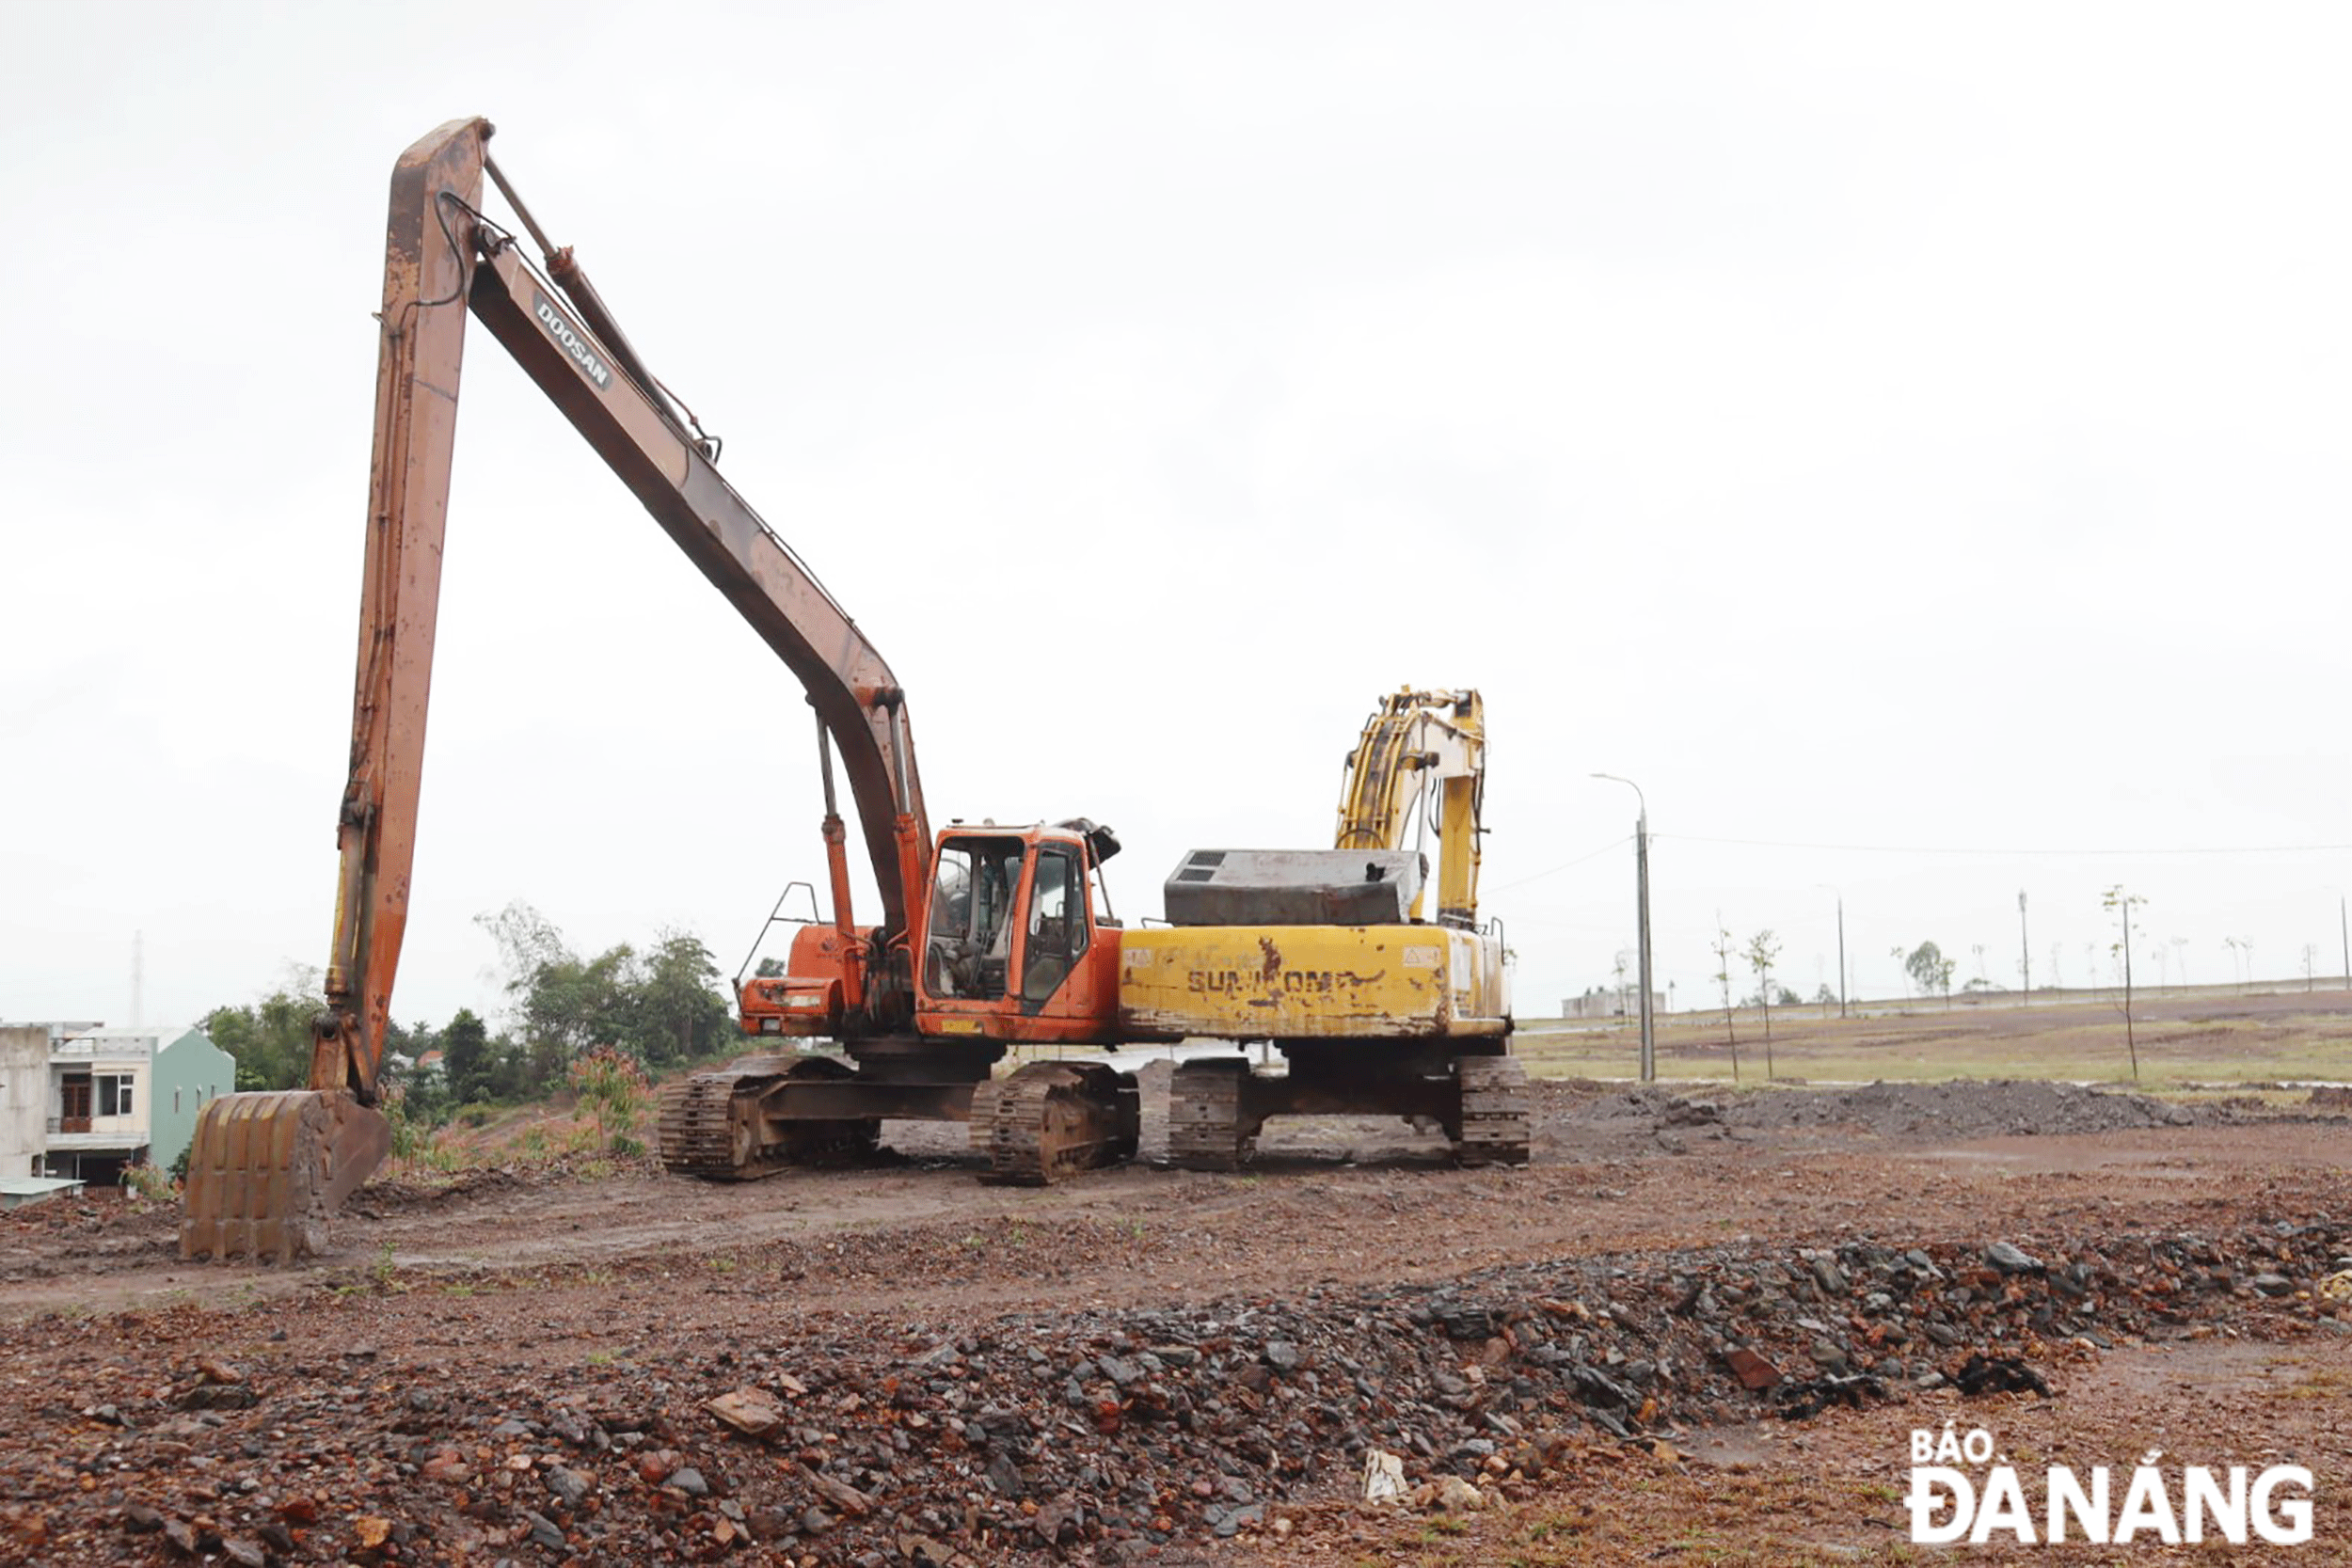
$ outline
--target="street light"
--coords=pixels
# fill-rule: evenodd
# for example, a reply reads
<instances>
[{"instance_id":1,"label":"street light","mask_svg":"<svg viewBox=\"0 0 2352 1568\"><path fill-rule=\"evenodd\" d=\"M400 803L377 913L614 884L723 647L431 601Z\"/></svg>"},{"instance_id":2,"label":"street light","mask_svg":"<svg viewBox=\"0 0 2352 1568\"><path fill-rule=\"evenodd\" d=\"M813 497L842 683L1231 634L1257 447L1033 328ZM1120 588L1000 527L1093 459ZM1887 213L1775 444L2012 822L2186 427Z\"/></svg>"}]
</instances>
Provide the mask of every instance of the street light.
<instances>
[{"instance_id":1,"label":"street light","mask_svg":"<svg viewBox=\"0 0 2352 1568\"><path fill-rule=\"evenodd\" d=\"M1846 968L1846 955L1841 890L1830 884L1815 884L1819 889L1833 892L1836 898L1836 912L1838 945L1840 959L1840 985L1838 989L1840 1019L1848 1018L1848 993L1850 990L1850 979Z\"/></svg>"},{"instance_id":2,"label":"street light","mask_svg":"<svg viewBox=\"0 0 2352 1568\"><path fill-rule=\"evenodd\" d=\"M1640 980L1640 1081L1646 1084L1656 1080L1653 1008L1645 797L1637 783L1620 776L1596 771L1591 777L1627 784L1636 793L1638 807L1636 840L1637 847L1637 919Z\"/></svg>"}]
</instances>

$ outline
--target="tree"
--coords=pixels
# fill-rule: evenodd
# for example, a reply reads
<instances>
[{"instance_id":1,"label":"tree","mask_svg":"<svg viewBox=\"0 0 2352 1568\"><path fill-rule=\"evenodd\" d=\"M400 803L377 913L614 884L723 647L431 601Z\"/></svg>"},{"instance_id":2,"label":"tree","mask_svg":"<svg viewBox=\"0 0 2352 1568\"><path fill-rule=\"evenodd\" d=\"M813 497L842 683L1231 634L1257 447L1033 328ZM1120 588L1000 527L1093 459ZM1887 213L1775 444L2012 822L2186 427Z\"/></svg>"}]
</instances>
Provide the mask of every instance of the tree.
<instances>
[{"instance_id":1,"label":"tree","mask_svg":"<svg viewBox=\"0 0 2352 1568\"><path fill-rule=\"evenodd\" d=\"M499 944L513 1023L519 1037L521 1090L536 1093L554 1086L574 1056L595 1044L618 1042L626 1034L628 1005L622 982L636 955L626 942L592 959L582 959L566 945L559 930L532 906L516 900L496 914L476 917Z\"/></svg>"},{"instance_id":2,"label":"tree","mask_svg":"<svg viewBox=\"0 0 2352 1568\"><path fill-rule=\"evenodd\" d=\"M2116 915L2120 936L2112 950L2120 955L2122 988L2122 1008L2126 1027L2127 1043L2134 1080L2139 1080L2132 1006L2133 1001L2132 938L2134 934L2133 911L2147 901L2144 897L2128 894L2122 883L2111 886L2103 895L2103 908Z\"/></svg>"},{"instance_id":3,"label":"tree","mask_svg":"<svg viewBox=\"0 0 2352 1568\"><path fill-rule=\"evenodd\" d=\"M235 1088L240 1091L292 1089L309 1082L314 1020L326 1008L324 997L316 991L317 971L296 968L282 986L254 1004L214 1008L202 1021L203 1032L236 1060Z\"/></svg>"},{"instance_id":4,"label":"tree","mask_svg":"<svg viewBox=\"0 0 2352 1568\"><path fill-rule=\"evenodd\" d=\"M553 924L530 906L516 901L497 913L476 917L498 943L516 1042L512 1088L501 1081L500 1093L545 1091L562 1081L568 1064L595 1046L617 1046L646 1064L678 1063L723 1051L734 1037L729 1000L719 988L717 961L698 937L665 929L646 953L624 942L591 958L572 951Z\"/></svg>"},{"instance_id":5,"label":"tree","mask_svg":"<svg viewBox=\"0 0 2352 1568\"><path fill-rule=\"evenodd\" d=\"M1955 961L1946 958L1933 941L1924 941L1903 959L1905 970L1922 995L1940 992L1949 1005L1950 982L1956 967Z\"/></svg>"},{"instance_id":6,"label":"tree","mask_svg":"<svg viewBox=\"0 0 2352 1568\"><path fill-rule=\"evenodd\" d=\"M1906 1002L1911 994L1911 974L1905 950L1899 944L1890 948L1890 953L1901 967Z\"/></svg>"},{"instance_id":7,"label":"tree","mask_svg":"<svg viewBox=\"0 0 2352 1568\"><path fill-rule=\"evenodd\" d=\"M1763 1002L1763 1029L1768 1080L1774 1076L1770 1019L1772 986L1771 969L1781 948L1772 930L1767 928L1756 933L1752 937L1744 954L1746 960L1757 975L1759 999Z\"/></svg>"},{"instance_id":8,"label":"tree","mask_svg":"<svg viewBox=\"0 0 2352 1568\"><path fill-rule=\"evenodd\" d=\"M461 1008L442 1030L443 1069L453 1099L459 1103L471 1103L490 1097L497 1068L486 1025L469 1009Z\"/></svg>"},{"instance_id":9,"label":"tree","mask_svg":"<svg viewBox=\"0 0 2352 1568\"><path fill-rule=\"evenodd\" d=\"M1731 959L1735 951L1729 930L1723 926L1718 912L1716 933L1711 946L1719 960L1719 968L1713 977L1722 988L1727 1041L1736 1085L1740 1076L1733 1006L1731 977Z\"/></svg>"},{"instance_id":10,"label":"tree","mask_svg":"<svg viewBox=\"0 0 2352 1568\"><path fill-rule=\"evenodd\" d=\"M715 988L720 975L714 957L699 938L684 932L666 931L626 978L634 993L626 1040L642 1059L656 1064L688 1061L713 1053L733 1034L727 1001Z\"/></svg>"}]
</instances>

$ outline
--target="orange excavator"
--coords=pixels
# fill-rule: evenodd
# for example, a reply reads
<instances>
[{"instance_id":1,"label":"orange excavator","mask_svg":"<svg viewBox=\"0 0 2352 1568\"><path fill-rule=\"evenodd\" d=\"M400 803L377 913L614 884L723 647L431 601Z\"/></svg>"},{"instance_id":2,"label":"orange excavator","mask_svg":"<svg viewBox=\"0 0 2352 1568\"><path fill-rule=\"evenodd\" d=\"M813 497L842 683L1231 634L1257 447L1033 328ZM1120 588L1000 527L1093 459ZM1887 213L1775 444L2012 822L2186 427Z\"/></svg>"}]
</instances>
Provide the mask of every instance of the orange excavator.
<instances>
[{"instance_id":1,"label":"orange excavator","mask_svg":"<svg viewBox=\"0 0 2352 1568\"><path fill-rule=\"evenodd\" d=\"M1138 1134L1136 1082L1104 1064L1039 1062L994 1080L993 1068L1013 1043L1108 1041L1115 1024L1118 944L1098 874L1118 840L1092 822L950 830L931 839L904 692L879 654L802 560L718 473L719 443L646 368L568 247L554 248L487 151L494 127L473 118L443 124L403 154L391 179L372 474L349 773L339 818L340 870L333 942L306 1090L226 1095L205 1106L193 1139L181 1236L183 1256L293 1259L323 1248L327 1219L389 1151L377 1084L407 909L466 317L484 325L798 679L816 713L834 920L798 932L786 976L753 980L740 997L745 1029L763 1036L837 1038L848 1059L796 1053L747 1058L674 1089L660 1111L664 1162L682 1173L739 1178L873 1140L882 1117L971 1118L995 1180L1033 1183L1131 1155ZM835 756L849 786L882 905L877 925L851 918L846 829L834 794ZM515 233L482 212L486 175L544 258L534 267Z\"/></svg>"},{"instance_id":2,"label":"orange excavator","mask_svg":"<svg viewBox=\"0 0 2352 1568\"><path fill-rule=\"evenodd\" d=\"M183 1255L293 1259L323 1249L329 1217L389 1150L377 1085L407 910L462 353L469 314L488 330L794 675L815 711L832 915L800 927L782 970L739 984L739 1022L766 1050L670 1085L659 1108L661 1161L678 1175L737 1180L872 1148L883 1119L968 1120L989 1180L1035 1184L1133 1156L1139 1133L1136 1079L1100 1061L1036 1061L995 1074L1010 1047L1216 1039L1270 1042L1291 1064L1287 1077L1254 1074L1241 1056L1186 1064L1175 1085L1170 1146L1179 1164L1227 1169L1244 1161L1267 1117L1336 1111L1395 1114L1444 1127L1465 1164L1524 1163L1530 1109L1511 1035L1501 932L1474 909L1485 732L1477 693L1406 689L1384 701L1352 758L1338 842L1331 850L1192 852L1166 884L1168 926L1129 931L1112 915L1102 870L1119 841L1087 818L1022 826L952 824L932 835L903 689L864 634L802 560L718 473L719 444L643 362L570 249L553 246L487 150L493 127L479 118L443 124L402 156L392 177L349 774L339 815L340 868L333 941L307 1089L221 1096L199 1117L183 1202ZM874 924L855 920L835 765L847 782L882 907ZM1445 857L1436 922L1422 918L1423 857L1403 836L1435 819ZM497 185L543 262L482 211L485 180ZM784 1048L823 1037L839 1055Z\"/></svg>"}]
</instances>

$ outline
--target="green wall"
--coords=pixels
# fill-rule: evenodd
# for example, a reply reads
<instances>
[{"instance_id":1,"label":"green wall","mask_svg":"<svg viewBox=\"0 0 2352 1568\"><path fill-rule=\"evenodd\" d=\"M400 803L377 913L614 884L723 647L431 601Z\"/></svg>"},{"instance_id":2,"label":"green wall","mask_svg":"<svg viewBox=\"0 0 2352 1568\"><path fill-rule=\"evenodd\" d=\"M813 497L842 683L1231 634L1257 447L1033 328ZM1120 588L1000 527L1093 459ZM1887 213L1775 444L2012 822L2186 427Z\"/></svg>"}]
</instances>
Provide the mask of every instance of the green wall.
<instances>
[{"instance_id":1,"label":"green wall","mask_svg":"<svg viewBox=\"0 0 2352 1568\"><path fill-rule=\"evenodd\" d=\"M199 1030L190 1030L156 1050L151 1091L150 1161L158 1168L168 1170L191 1143L199 1109L212 1099L233 1090L235 1081L234 1059Z\"/></svg>"}]
</instances>

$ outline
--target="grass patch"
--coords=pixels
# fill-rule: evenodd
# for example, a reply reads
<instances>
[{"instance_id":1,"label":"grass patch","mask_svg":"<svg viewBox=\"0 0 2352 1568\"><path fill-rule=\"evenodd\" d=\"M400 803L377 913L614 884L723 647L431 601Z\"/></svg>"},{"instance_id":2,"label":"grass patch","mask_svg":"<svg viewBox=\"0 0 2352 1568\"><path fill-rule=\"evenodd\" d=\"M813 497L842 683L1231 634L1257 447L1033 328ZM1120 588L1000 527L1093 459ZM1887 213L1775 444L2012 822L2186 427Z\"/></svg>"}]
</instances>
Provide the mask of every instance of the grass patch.
<instances>
[{"instance_id":1,"label":"grass patch","mask_svg":"<svg viewBox=\"0 0 2352 1568\"><path fill-rule=\"evenodd\" d=\"M2163 997L2136 1004L2134 1024L2141 1072L2134 1082L2122 1011L2108 1000L2018 1004L2015 998L1913 1006L1909 1010L1841 1019L1810 1006L1773 1012L1772 1049L1775 1078L1817 1083L1908 1082L2012 1078L2059 1080L2192 1096L2251 1092L2298 1103L2303 1092L2259 1088L2282 1081L2343 1080L2352 1037L2352 997L2338 993L2309 998L2246 998L2246 1011L2233 1012L2228 997ZM1514 1038L1514 1052L1535 1077L1628 1079L1635 1073L1639 1040L1633 1027L1523 1021ZM1663 1082L1729 1084L1734 1063L1720 1012L1669 1015L1656 1024L1658 1075ZM1766 1087L1761 1019L1753 1008L1736 1017L1740 1087Z\"/></svg>"}]
</instances>

